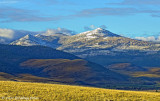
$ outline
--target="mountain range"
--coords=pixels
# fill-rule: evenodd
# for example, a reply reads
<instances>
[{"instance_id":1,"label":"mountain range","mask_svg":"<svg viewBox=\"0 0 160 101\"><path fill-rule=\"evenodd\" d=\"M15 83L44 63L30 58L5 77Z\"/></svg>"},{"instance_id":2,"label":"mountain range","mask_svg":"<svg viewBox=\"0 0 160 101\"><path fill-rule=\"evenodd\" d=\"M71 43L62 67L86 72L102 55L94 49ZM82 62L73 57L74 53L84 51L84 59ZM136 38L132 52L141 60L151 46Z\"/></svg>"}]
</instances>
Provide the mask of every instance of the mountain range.
<instances>
[{"instance_id":1,"label":"mountain range","mask_svg":"<svg viewBox=\"0 0 160 101\"><path fill-rule=\"evenodd\" d=\"M107 30L101 28L97 28L97 29L90 31L85 32L71 36L70 36L60 33L55 34L46 36L47 35L41 35L39 34L34 36L32 35L27 35L11 43L13 45L20 45L24 46L37 45L42 45L54 48L68 52L72 53L76 53L75 54L79 52L82 54L78 56L85 56L85 55L81 53L83 52L94 49L93 50L99 49L115 51L135 50L150 51L159 51L160 49L160 44L151 42L137 40L121 36L113 33ZM86 54L89 55L91 54Z\"/></svg>"},{"instance_id":2,"label":"mountain range","mask_svg":"<svg viewBox=\"0 0 160 101\"><path fill-rule=\"evenodd\" d=\"M20 45L24 46L41 45L64 51L75 55L79 57L84 58L90 61L106 66L112 63L116 63L127 62L142 66L159 66L160 64L158 61L160 52L160 44L151 42L137 40L118 35L111 32L107 30L101 28L97 28L97 29L70 36L60 33L54 34L49 36L41 35L39 34L34 36L30 35L28 35L17 40L11 43L11 45Z\"/></svg>"},{"instance_id":3,"label":"mountain range","mask_svg":"<svg viewBox=\"0 0 160 101\"><path fill-rule=\"evenodd\" d=\"M121 84L128 83L130 82L129 77L112 71L100 65L80 58L71 54L51 48L42 46L24 46L4 45L0 45L0 80L4 80L23 81L35 82L60 83L71 84L84 85L93 86L104 87L110 84L117 84L118 82Z\"/></svg>"},{"instance_id":4,"label":"mountain range","mask_svg":"<svg viewBox=\"0 0 160 101\"><path fill-rule=\"evenodd\" d=\"M119 35L113 33L107 30L101 28L97 28L97 29L70 36L62 33L59 33L51 35L44 35L40 34L34 35L27 35L19 39L14 41L8 45L1 45L1 57L5 59L0 59L2 73L0 73L0 77L3 79L7 79L8 77L12 77L11 81L12 80L20 81L49 82L53 82L73 84L88 85L102 87L111 87L110 83L114 86L122 88L127 86L127 89L129 89L128 87L134 88L133 84L142 86L145 85L154 87L159 84L159 76L158 72L160 64L160 44L151 42L137 40L129 38ZM153 75L155 71L156 75Z\"/></svg>"}]
</instances>

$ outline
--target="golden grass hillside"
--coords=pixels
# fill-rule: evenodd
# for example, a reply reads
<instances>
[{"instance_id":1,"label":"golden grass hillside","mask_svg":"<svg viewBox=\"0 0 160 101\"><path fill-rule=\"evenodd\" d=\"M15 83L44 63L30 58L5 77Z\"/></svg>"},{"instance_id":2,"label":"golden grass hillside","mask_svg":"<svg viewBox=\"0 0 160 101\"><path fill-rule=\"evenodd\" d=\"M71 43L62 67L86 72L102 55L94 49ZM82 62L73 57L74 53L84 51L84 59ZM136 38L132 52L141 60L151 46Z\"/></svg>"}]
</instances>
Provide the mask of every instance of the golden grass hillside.
<instances>
[{"instance_id":1,"label":"golden grass hillside","mask_svg":"<svg viewBox=\"0 0 160 101\"><path fill-rule=\"evenodd\" d=\"M144 92L132 91L114 90L105 89L88 87L73 86L67 85L53 84L35 83L20 82L6 81L0 81L0 101L25 101L23 100L31 101L160 101L160 93L152 92Z\"/></svg>"}]
</instances>

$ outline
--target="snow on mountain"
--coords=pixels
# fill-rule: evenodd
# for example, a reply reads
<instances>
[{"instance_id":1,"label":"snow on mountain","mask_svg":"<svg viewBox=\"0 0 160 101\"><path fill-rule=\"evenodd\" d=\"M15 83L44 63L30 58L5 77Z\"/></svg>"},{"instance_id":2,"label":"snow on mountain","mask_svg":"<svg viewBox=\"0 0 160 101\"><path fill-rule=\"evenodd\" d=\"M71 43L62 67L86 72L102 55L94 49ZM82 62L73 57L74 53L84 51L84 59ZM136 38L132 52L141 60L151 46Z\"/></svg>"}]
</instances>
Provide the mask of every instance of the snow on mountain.
<instances>
[{"instance_id":1,"label":"snow on mountain","mask_svg":"<svg viewBox=\"0 0 160 101\"><path fill-rule=\"evenodd\" d=\"M141 41L125 37L115 34L107 30L101 28L97 28L97 29L90 31L85 32L72 36L68 37L65 41L61 42L64 43L59 47L57 49L74 54L80 57L90 56L97 55L102 55L110 54L115 55L113 54L120 50L123 52L130 50L140 50L149 51L147 50L154 51L159 51L160 49L160 44L153 43L144 41ZM107 49L107 53L106 51Z\"/></svg>"},{"instance_id":2,"label":"snow on mountain","mask_svg":"<svg viewBox=\"0 0 160 101\"><path fill-rule=\"evenodd\" d=\"M40 45L46 45L46 42L32 35L29 34L11 43L12 45L16 45L27 46Z\"/></svg>"},{"instance_id":3,"label":"snow on mountain","mask_svg":"<svg viewBox=\"0 0 160 101\"><path fill-rule=\"evenodd\" d=\"M159 51L160 49L160 44L153 43L144 41L141 41L129 38L124 37L113 33L107 30L101 28L97 28L97 29L90 31L85 32L71 36L68 36L61 33L58 34L46 35L39 34L34 36L30 35L27 35L24 37L11 43L13 45L31 46L34 45L41 45L50 47L65 51L76 55L82 57L82 55L86 55L85 56L89 55L93 56L93 55L112 54L113 54L120 50L124 52L128 50L132 50L149 51Z\"/></svg>"},{"instance_id":4,"label":"snow on mountain","mask_svg":"<svg viewBox=\"0 0 160 101\"><path fill-rule=\"evenodd\" d=\"M97 28L97 29L90 31L85 32L72 36L73 38L76 37L80 37L76 40L85 40L83 39L87 40L91 40L102 37L105 39L109 37L120 37L120 36L113 33L107 30L101 28Z\"/></svg>"},{"instance_id":5,"label":"snow on mountain","mask_svg":"<svg viewBox=\"0 0 160 101\"><path fill-rule=\"evenodd\" d=\"M90 31L89 30L88 35L92 35L92 36L96 35L104 37L119 37L119 35L113 33L107 30L100 28L98 28L92 31Z\"/></svg>"},{"instance_id":6,"label":"snow on mountain","mask_svg":"<svg viewBox=\"0 0 160 101\"><path fill-rule=\"evenodd\" d=\"M44 35L39 34L35 35L34 36L29 34L9 44L14 45L28 46L39 45L46 46L54 48L60 47L59 46L62 44L58 41L60 41L62 37L67 37L67 35L61 34L60 32L60 34L46 35L48 36Z\"/></svg>"}]
</instances>

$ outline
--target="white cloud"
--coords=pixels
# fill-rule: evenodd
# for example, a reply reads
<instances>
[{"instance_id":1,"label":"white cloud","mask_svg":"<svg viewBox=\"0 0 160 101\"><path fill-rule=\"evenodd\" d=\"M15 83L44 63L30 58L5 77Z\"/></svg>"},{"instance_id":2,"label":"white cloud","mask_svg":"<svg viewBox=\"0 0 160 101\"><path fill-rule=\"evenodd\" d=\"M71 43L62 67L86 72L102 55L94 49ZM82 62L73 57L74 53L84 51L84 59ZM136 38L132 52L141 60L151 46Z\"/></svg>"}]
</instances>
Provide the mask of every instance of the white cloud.
<instances>
[{"instance_id":1,"label":"white cloud","mask_svg":"<svg viewBox=\"0 0 160 101\"><path fill-rule=\"evenodd\" d=\"M75 32L71 30L63 28L51 29L50 29L45 32L36 32L21 30L16 30L8 29L4 29L0 28L0 43L7 44L20 38L23 37L28 34L34 35L39 34L48 35L52 35L58 33L62 33L67 35L71 35L75 34Z\"/></svg>"},{"instance_id":2,"label":"white cloud","mask_svg":"<svg viewBox=\"0 0 160 101\"><path fill-rule=\"evenodd\" d=\"M160 36L157 37L157 38L153 36L148 36L150 37L136 37L134 38L140 40L145 41L149 41L156 42L160 42Z\"/></svg>"},{"instance_id":3,"label":"white cloud","mask_svg":"<svg viewBox=\"0 0 160 101\"><path fill-rule=\"evenodd\" d=\"M51 35L55 34L60 33L68 35L72 35L76 33L75 32L71 30L63 28L59 28L55 29L49 29L44 33L42 34L45 35Z\"/></svg>"},{"instance_id":4,"label":"white cloud","mask_svg":"<svg viewBox=\"0 0 160 101\"><path fill-rule=\"evenodd\" d=\"M86 26L85 25L84 30L88 30L86 31L91 30L98 28L94 25L89 25L91 26Z\"/></svg>"},{"instance_id":5,"label":"white cloud","mask_svg":"<svg viewBox=\"0 0 160 101\"><path fill-rule=\"evenodd\" d=\"M157 39L160 41L160 35Z\"/></svg>"},{"instance_id":6,"label":"white cloud","mask_svg":"<svg viewBox=\"0 0 160 101\"><path fill-rule=\"evenodd\" d=\"M6 44L16 40L28 34L36 34L38 33L27 31L19 30L5 29L0 28L0 43L6 43Z\"/></svg>"},{"instance_id":7,"label":"white cloud","mask_svg":"<svg viewBox=\"0 0 160 101\"><path fill-rule=\"evenodd\" d=\"M10 29L0 29L0 37L2 37L12 39L14 35L14 31Z\"/></svg>"},{"instance_id":8,"label":"white cloud","mask_svg":"<svg viewBox=\"0 0 160 101\"><path fill-rule=\"evenodd\" d=\"M93 25L89 25L91 26L86 26L85 25L84 30L88 31L89 30L93 30L97 28L99 28L97 26ZM105 29L107 28L106 25L102 25L100 26L99 27Z\"/></svg>"}]
</instances>

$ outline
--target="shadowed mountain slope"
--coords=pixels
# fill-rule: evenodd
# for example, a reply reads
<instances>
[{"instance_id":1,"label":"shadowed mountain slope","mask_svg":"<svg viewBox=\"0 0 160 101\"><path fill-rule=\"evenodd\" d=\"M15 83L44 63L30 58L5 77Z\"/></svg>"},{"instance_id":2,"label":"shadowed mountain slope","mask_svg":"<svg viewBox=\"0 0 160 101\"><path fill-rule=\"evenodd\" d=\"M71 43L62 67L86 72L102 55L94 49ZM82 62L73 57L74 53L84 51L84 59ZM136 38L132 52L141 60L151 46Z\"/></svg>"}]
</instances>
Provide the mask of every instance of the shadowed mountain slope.
<instances>
[{"instance_id":1,"label":"shadowed mountain slope","mask_svg":"<svg viewBox=\"0 0 160 101\"><path fill-rule=\"evenodd\" d=\"M45 81L46 82L56 82L74 84L88 85L97 86L103 86L103 87L107 84L116 84L117 82L122 83L129 83L128 78L128 77L111 71L105 68L100 65L81 59L80 58L70 54L50 48L42 46L20 46L4 45L0 45L0 58L1 56L0 63L1 67L0 68L0 72L7 73L11 75L16 77L11 79L13 80L28 81L32 81L41 82Z\"/></svg>"}]
</instances>

